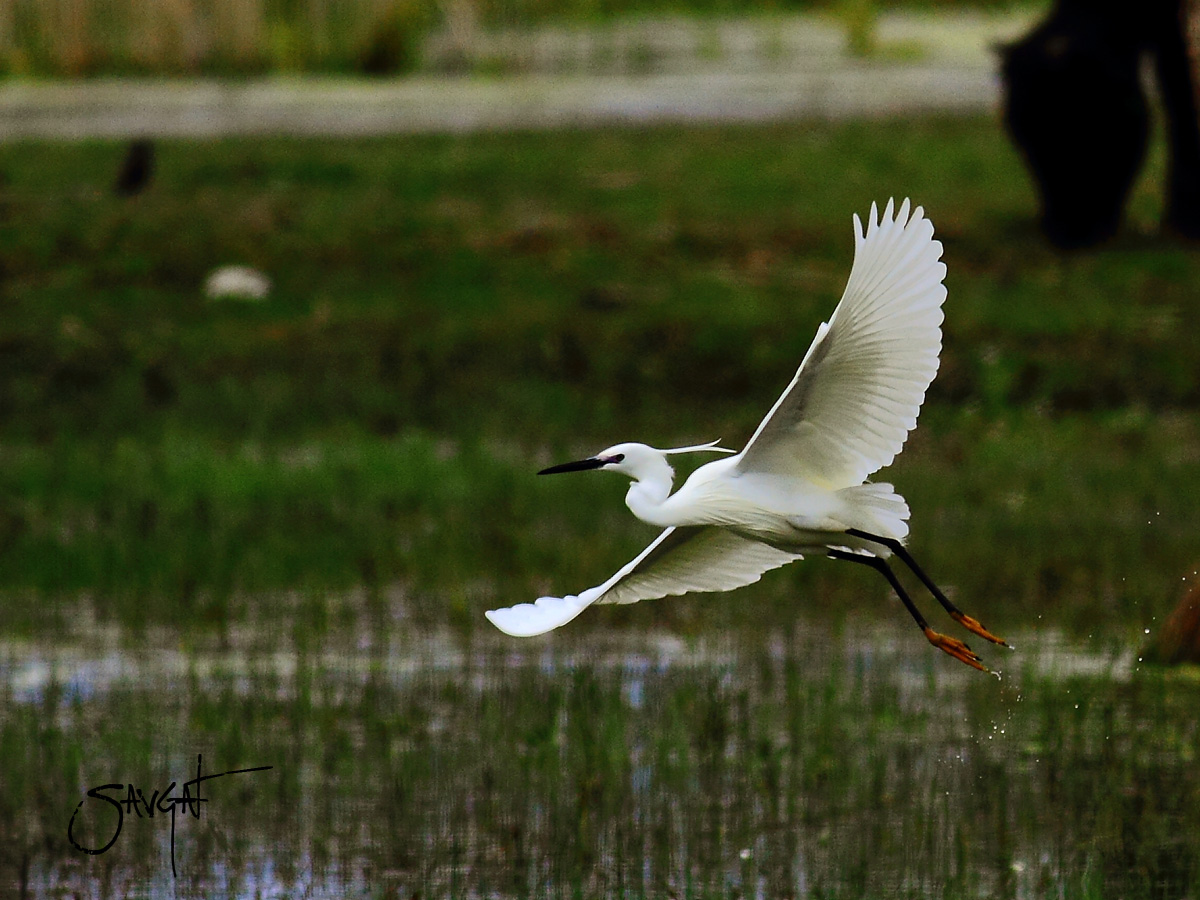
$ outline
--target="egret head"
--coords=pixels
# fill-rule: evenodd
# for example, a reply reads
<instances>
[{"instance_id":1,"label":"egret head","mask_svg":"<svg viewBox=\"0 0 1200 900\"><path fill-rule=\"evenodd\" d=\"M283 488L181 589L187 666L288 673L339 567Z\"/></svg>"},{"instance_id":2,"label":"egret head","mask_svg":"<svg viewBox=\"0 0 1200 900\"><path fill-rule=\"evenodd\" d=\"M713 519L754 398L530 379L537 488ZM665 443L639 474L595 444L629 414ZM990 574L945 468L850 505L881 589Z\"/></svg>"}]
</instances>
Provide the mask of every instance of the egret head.
<instances>
[{"instance_id":1,"label":"egret head","mask_svg":"<svg viewBox=\"0 0 1200 900\"><path fill-rule=\"evenodd\" d=\"M540 475L597 469L621 473L633 478L638 478L651 471L665 467L669 473L670 468L665 455L709 450L714 452L731 453L735 451L717 447L718 440L702 445L661 450L644 444L632 442L617 444L585 459L553 466L539 471Z\"/></svg>"}]
</instances>

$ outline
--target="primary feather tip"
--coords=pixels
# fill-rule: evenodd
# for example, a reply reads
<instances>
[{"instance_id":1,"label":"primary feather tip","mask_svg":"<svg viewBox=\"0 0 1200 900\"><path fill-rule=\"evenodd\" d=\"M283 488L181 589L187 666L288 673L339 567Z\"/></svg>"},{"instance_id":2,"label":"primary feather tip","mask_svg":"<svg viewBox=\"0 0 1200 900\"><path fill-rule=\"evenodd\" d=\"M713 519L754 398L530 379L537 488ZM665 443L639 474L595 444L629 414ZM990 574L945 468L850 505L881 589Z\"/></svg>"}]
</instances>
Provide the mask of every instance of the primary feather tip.
<instances>
[{"instance_id":1,"label":"primary feather tip","mask_svg":"<svg viewBox=\"0 0 1200 900\"><path fill-rule=\"evenodd\" d=\"M924 211L922 206L912 207L910 198L904 198L897 209L894 197L888 200L881 217L877 203L872 202L865 229L858 213L852 214L856 247L862 245L866 239L877 231L893 224L898 224L902 230L911 224L924 218Z\"/></svg>"},{"instance_id":2,"label":"primary feather tip","mask_svg":"<svg viewBox=\"0 0 1200 900\"><path fill-rule=\"evenodd\" d=\"M584 591L584 596L569 595L563 598L549 597L538 598L534 603L519 604L511 607L486 611L485 616L501 631L513 637L529 637L539 635L560 627L573 619L592 602Z\"/></svg>"},{"instance_id":3,"label":"primary feather tip","mask_svg":"<svg viewBox=\"0 0 1200 900\"><path fill-rule=\"evenodd\" d=\"M736 451L718 446L720 439L703 444L684 447L658 450L664 455L671 454L678 454L707 451L724 453L729 454L735 453Z\"/></svg>"}]
</instances>

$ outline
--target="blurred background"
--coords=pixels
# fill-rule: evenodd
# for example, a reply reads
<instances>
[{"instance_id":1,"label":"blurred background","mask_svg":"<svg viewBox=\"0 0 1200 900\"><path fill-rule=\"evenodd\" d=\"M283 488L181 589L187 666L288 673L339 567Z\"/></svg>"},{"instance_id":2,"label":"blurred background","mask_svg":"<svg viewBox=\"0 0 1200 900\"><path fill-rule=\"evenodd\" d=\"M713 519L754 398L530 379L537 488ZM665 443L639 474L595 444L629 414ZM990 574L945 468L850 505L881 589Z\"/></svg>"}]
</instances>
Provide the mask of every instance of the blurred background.
<instances>
[{"instance_id":1,"label":"blurred background","mask_svg":"<svg viewBox=\"0 0 1200 900\"><path fill-rule=\"evenodd\" d=\"M1200 269L1193 232L1197 131L1183 6L1028 2L641 0L1 0L0 30L0 884L10 896L401 897L1194 897L1200 889L1200 700L1195 497L1200 496L1200 351L1194 325ZM905 451L885 473L913 507L911 550L954 600L1018 648L978 648L1000 682L931 649L881 579L859 568L806 559L739 591L595 609L550 636L518 641L493 630L483 610L598 585L654 536L623 507L624 483L604 475L537 479L536 470L627 439L668 447L719 439L740 447L782 389L840 296L852 261L851 215L895 196L924 206L944 244L948 291L941 369ZM199 753L207 773L263 765L272 770L209 782L202 817L177 817L172 877L170 817L127 805L119 841L97 856L71 846L101 847L118 819L88 788L132 784L147 796L190 777Z\"/></svg>"},{"instance_id":2,"label":"blurred background","mask_svg":"<svg viewBox=\"0 0 1200 900\"><path fill-rule=\"evenodd\" d=\"M549 64L564 70L608 69L624 65L647 70L655 68L670 47L678 51L703 36L698 49L702 57L743 56L748 47L723 47L717 36L727 29L782 33L801 25L795 16L816 13L842 26L850 52L873 51L878 16L893 9L926 14L1027 11L1037 7L994 0L979 0L965 10L941 0L886 5L870 0L565 0L197 0L168 0L147 4L126 0L6 0L0 23L4 71L14 75L87 76L132 74L233 76L304 72L394 76L424 71L514 73ZM785 48L779 44L760 48L779 57Z\"/></svg>"}]
</instances>

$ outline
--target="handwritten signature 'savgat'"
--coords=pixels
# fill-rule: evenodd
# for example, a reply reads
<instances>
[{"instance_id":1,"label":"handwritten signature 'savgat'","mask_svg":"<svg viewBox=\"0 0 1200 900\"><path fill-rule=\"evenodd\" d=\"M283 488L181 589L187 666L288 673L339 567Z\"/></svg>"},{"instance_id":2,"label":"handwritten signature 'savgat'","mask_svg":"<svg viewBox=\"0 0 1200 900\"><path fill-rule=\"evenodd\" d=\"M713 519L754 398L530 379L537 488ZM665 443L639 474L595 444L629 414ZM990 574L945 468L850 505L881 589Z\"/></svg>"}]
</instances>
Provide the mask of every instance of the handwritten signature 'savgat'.
<instances>
[{"instance_id":1,"label":"handwritten signature 'savgat'","mask_svg":"<svg viewBox=\"0 0 1200 900\"><path fill-rule=\"evenodd\" d=\"M79 802L68 824L68 839L76 849L91 855L102 855L115 844L121 834L125 813L135 813L141 819L143 808L148 817L153 818L156 812L171 813L171 859L173 876L177 874L174 854L176 813L181 806L196 819L200 818L202 804L210 801L200 795L200 786L203 782L231 775L270 770L272 766L264 766L228 771L215 774L201 775L202 755L197 755L196 778L184 783L182 796L176 797L170 796L177 783L173 782L162 792L155 790L148 801L141 790L130 784L110 784L94 787L88 790L84 799ZM75 839L73 828L76 817L88 799L99 800L109 804L116 809L118 815L116 827L109 841L99 848L90 848L82 845ZM125 798L120 800L104 792L125 792ZM195 786L195 795L190 791Z\"/></svg>"}]
</instances>

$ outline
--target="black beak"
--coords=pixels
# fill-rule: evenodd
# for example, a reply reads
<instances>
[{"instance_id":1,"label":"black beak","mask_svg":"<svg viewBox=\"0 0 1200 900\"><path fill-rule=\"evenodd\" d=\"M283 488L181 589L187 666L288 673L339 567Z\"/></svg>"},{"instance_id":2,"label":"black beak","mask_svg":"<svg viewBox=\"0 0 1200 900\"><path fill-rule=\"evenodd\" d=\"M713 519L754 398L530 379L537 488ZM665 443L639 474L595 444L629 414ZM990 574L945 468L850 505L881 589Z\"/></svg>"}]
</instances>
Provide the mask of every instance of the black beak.
<instances>
[{"instance_id":1,"label":"black beak","mask_svg":"<svg viewBox=\"0 0 1200 900\"><path fill-rule=\"evenodd\" d=\"M597 469L607 464L611 460L601 457L593 457L577 461L570 462L549 467L538 472L539 475L555 474L559 473Z\"/></svg>"}]
</instances>

